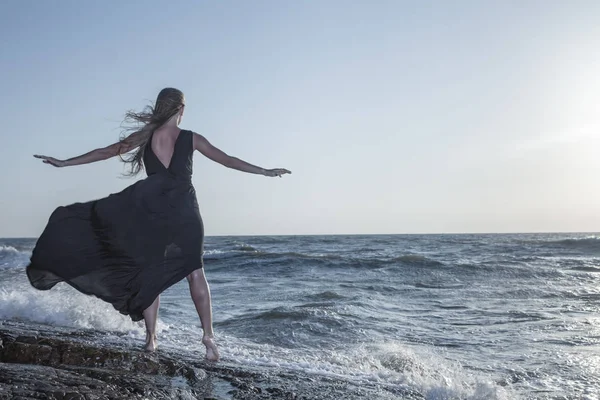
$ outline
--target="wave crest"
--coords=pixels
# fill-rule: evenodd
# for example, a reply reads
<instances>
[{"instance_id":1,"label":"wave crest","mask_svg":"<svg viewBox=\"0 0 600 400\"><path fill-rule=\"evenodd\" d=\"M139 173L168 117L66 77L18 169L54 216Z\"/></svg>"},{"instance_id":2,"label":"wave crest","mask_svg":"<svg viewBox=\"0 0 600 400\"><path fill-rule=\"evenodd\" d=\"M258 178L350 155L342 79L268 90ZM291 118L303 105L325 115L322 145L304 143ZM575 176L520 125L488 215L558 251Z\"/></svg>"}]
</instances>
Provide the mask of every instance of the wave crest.
<instances>
[{"instance_id":1,"label":"wave crest","mask_svg":"<svg viewBox=\"0 0 600 400\"><path fill-rule=\"evenodd\" d=\"M578 250L586 253L590 252L595 254L600 253L600 237L594 236L587 236L589 237L569 238L554 240L542 240L524 241L525 244L548 247L555 249L567 250Z\"/></svg>"},{"instance_id":2,"label":"wave crest","mask_svg":"<svg viewBox=\"0 0 600 400\"><path fill-rule=\"evenodd\" d=\"M29 261L30 255L31 257L31 252L27 251L20 251L16 248L12 246L8 245L0 245L0 268L5 268L22 267L26 265Z\"/></svg>"}]
</instances>

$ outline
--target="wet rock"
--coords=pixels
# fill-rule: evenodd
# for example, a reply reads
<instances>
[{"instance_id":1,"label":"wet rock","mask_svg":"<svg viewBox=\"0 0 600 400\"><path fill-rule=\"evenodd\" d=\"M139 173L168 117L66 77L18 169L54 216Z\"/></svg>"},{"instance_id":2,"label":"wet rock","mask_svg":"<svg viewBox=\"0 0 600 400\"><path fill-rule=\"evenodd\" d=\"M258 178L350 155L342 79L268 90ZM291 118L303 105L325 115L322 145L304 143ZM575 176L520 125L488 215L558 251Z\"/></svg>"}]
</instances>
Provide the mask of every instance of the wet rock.
<instances>
[{"instance_id":1,"label":"wet rock","mask_svg":"<svg viewBox=\"0 0 600 400\"><path fill-rule=\"evenodd\" d=\"M16 399L23 400L34 399L79 400L146 399L265 400L283 399L290 400L317 400L400 399L423 400L421 395L396 388L392 390L356 385L348 381L274 369L237 366L223 362L213 363L190 359L187 354L160 350L156 353L149 353L126 346L107 346L98 338L103 334L90 331L80 331L7 321L0 321L0 400Z\"/></svg>"},{"instance_id":2,"label":"wet rock","mask_svg":"<svg viewBox=\"0 0 600 400\"><path fill-rule=\"evenodd\" d=\"M0 350L0 399L46 399L77 400L139 398L177 398L181 396L196 398L203 398L208 386L208 376L206 372L165 356L137 351L106 348L88 343L79 343L70 338L55 337L42 335L38 332L28 335L14 333L0 328L0 339L2 343ZM173 382L176 377L179 381Z\"/></svg>"}]
</instances>

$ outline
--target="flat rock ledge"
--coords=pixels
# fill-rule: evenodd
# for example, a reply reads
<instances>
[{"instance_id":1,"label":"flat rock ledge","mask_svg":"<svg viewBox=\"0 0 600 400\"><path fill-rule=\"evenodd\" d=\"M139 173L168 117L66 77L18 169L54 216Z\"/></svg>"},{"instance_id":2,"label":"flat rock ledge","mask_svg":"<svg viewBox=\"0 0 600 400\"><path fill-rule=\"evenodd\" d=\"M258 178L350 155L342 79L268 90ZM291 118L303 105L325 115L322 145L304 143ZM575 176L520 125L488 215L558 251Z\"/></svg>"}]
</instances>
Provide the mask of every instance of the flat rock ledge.
<instances>
[{"instance_id":1,"label":"flat rock ledge","mask_svg":"<svg viewBox=\"0 0 600 400\"><path fill-rule=\"evenodd\" d=\"M108 399L200 399L208 400L235 399L284 399L288 400L313 399L424 399L419 394L408 391L399 391L360 387L345 381L299 374L276 370L267 372L249 371L230 365L185 359L180 355L174 355L164 351L149 353L137 349L101 346L92 332L84 331L66 331L58 333L40 326L2 321L0 325L0 400L9 399L101 400Z\"/></svg>"}]
</instances>

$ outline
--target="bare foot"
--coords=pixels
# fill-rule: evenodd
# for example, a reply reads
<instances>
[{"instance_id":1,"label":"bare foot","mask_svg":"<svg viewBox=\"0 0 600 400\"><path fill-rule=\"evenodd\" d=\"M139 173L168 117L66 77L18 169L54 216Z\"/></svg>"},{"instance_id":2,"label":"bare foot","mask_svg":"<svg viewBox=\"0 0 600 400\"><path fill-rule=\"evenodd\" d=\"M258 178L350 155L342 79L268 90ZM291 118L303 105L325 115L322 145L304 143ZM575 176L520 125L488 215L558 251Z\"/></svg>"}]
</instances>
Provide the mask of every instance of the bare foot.
<instances>
[{"instance_id":1,"label":"bare foot","mask_svg":"<svg viewBox=\"0 0 600 400\"><path fill-rule=\"evenodd\" d=\"M203 336L202 343L205 345L206 349L206 359L210 361L218 361L220 355L217 347L215 343L214 342L214 337L210 336Z\"/></svg>"},{"instance_id":2,"label":"bare foot","mask_svg":"<svg viewBox=\"0 0 600 400\"><path fill-rule=\"evenodd\" d=\"M157 347L158 347L156 338L156 334L152 335L150 335L147 331L146 336L146 343L144 347L145 351L152 352L156 351Z\"/></svg>"}]
</instances>

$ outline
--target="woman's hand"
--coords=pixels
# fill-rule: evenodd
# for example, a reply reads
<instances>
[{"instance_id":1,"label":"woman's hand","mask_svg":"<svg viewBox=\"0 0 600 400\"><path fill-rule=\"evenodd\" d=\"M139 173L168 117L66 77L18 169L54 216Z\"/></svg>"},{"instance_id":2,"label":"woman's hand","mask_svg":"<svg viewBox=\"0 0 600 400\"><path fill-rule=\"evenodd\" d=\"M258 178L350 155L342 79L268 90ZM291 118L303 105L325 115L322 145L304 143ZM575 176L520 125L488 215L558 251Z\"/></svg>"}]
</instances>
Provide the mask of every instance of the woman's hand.
<instances>
[{"instance_id":1,"label":"woman's hand","mask_svg":"<svg viewBox=\"0 0 600 400\"><path fill-rule=\"evenodd\" d=\"M285 174L291 174L291 171L287 170L288 169L277 168L275 169L264 170L264 175L270 177L274 177L278 176L280 177Z\"/></svg>"},{"instance_id":2,"label":"woman's hand","mask_svg":"<svg viewBox=\"0 0 600 400\"><path fill-rule=\"evenodd\" d=\"M35 159L36 158L42 159L44 163L52 165L56 167L63 167L67 166L67 165L66 161L55 159L56 158L40 155L34 155Z\"/></svg>"}]
</instances>

